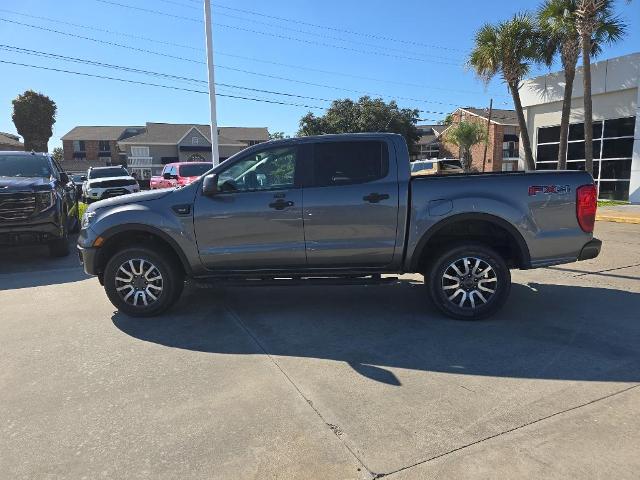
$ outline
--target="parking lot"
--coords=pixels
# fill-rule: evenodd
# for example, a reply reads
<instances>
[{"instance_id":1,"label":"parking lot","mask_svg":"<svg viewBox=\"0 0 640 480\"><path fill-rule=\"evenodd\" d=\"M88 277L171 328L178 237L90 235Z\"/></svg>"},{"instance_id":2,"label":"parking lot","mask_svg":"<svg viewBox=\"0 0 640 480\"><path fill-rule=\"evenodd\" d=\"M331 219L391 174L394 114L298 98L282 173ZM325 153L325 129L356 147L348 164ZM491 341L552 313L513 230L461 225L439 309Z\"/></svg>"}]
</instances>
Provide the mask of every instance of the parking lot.
<instances>
[{"instance_id":1,"label":"parking lot","mask_svg":"<svg viewBox=\"0 0 640 480\"><path fill-rule=\"evenodd\" d=\"M0 470L4 478L118 478L180 479L201 478L355 479L387 476L392 479L454 478L637 478L640 456L640 226L598 222L595 234L604 241L603 253L595 260L533 271L515 271L511 298L502 313L487 321L472 323L446 319L431 307L417 278L403 277L397 284L384 286L189 288L172 313L156 319L132 319L114 312L96 278L86 278L74 257L50 260L45 249L6 250L0 253Z\"/></svg>"}]
</instances>

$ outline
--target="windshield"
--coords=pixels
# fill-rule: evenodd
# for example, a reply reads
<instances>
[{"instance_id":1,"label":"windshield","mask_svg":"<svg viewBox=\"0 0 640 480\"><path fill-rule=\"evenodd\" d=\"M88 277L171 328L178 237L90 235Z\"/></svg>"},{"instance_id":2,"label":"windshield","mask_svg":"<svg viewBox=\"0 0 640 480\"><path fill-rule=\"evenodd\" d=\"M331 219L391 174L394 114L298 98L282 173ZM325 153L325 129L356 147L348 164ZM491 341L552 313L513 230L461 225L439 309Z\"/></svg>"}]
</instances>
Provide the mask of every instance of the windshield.
<instances>
[{"instance_id":1,"label":"windshield","mask_svg":"<svg viewBox=\"0 0 640 480\"><path fill-rule=\"evenodd\" d=\"M128 172L122 167L114 167L110 168L106 168L94 169L90 170L89 174L89 178L92 179L100 178L113 177L129 176Z\"/></svg>"},{"instance_id":2,"label":"windshield","mask_svg":"<svg viewBox=\"0 0 640 480\"><path fill-rule=\"evenodd\" d=\"M39 155L0 155L0 176L11 177L42 177L47 178L52 175L49 161L46 157Z\"/></svg>"},{"instance_id":3,"label":"windshield","mask_svg":"<svg viewBox=\"0 0 640 480\"><path fill-rule=\"evenodd\" d=\"M200 176L212 168L214 164L203 163L201 164L191 164L181 165L179 168L179 172L180 176L185 177L191 177Z\"/></svg>"}]
</instances>

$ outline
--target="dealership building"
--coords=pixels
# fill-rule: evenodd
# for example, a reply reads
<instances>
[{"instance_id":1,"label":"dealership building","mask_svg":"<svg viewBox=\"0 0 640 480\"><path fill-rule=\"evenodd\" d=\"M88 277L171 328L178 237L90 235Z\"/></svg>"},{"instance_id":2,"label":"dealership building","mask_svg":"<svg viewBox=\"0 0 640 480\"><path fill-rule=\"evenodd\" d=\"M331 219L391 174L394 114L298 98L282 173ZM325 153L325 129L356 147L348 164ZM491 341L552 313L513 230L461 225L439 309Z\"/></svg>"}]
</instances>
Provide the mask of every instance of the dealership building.
<instances>
[{"instance_id":1,"label":"dealership building","mask_svg":"<svg viewBox=\"0 0 640 480\"><path fill-rule=\"evenodd\" d=\"M640 101L640 52L628 55L592 63L593 133L594 177L598 186L599 197L603 199L628 200L634 203L640 203L640 123L638 116ZM551 170L557 168L561 114L564 91L564 72L558 72L525 81L520 91L537 170ZM574 84L567 152L567 168L577 170L584 169L584 129L583 78L582 69L578 68Z\"/></svg>"}]
</instances>

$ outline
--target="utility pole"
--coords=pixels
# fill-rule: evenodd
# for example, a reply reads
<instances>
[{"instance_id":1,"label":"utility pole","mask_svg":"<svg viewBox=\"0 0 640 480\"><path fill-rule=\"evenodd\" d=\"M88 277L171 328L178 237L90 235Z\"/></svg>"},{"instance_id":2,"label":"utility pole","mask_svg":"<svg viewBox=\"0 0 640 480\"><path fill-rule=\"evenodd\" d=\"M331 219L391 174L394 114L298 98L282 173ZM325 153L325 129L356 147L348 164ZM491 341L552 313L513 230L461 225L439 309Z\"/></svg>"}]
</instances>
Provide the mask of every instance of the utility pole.
<instances>
[{"instance_id":1,"label":"utility pole","mask_svg":"<svg viewBox=\"0 0 640 480\"><path fill-rule=\"evenodd\" d=\"M485 143L483 161L482 173L483 172L484 174L485 170L486 163L487 157L487 152L489 140L490 125L491 121L492 113L492 109L493 99L491 99L490 102L488 118L487 123L487 137Z\"/></svg>"},{"instance_id":2,"label":"utility pole","mask_svg":"<svg viewBox=\"0 0 640 480\"><path fill-rule=\"evenodd\" d=\"M205 32L206 44L209 91L210 111L211 143L212 143L212 158L214 166L219 164L218 130L217 127L216 102L215 90L214 69L213 47L212 30L211 0L204 0Z\"/></svg>"}]
</instances>

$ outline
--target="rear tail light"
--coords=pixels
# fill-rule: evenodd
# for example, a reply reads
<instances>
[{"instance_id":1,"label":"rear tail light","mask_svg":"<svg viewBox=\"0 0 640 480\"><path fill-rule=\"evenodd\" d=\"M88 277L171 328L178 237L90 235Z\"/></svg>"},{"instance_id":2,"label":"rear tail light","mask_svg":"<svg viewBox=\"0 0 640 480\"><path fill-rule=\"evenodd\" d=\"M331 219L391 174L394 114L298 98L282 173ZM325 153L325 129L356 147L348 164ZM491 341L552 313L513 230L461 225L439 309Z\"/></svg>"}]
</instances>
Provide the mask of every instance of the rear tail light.
<instances>
[{"instance_id":1,"label":"rear tail light","mask_svg":"<svg viewBox=\"0 0 640 480\"><path fill-rule=\"evenodd\" d=\"M578 222L582 230L588 233L593 233L597 207L597 190L595 185L583 185L578 188L576 192L576 212Z\"/></svg>"}]
</instances>

